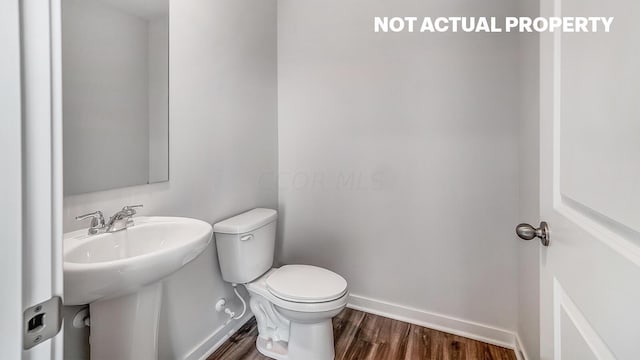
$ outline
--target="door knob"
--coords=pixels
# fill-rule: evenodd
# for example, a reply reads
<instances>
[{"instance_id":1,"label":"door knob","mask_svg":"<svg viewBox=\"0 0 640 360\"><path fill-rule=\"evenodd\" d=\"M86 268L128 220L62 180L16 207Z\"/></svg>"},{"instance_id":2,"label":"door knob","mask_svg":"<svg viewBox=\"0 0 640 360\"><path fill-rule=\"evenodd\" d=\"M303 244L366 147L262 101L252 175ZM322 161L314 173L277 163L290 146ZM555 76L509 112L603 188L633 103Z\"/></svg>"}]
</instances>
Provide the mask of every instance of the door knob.
<instances>
[{"instance_id":1,"label":"door knob","mask_svg":"<svg viewBox=\"0 0 640 360\"><path fill-rule=\"evenodd\" d=\"M540 239L543 246L549 246L550 241L550 237L549 228L547 223L543 221L540 224L539 228L536 228L529 224L525 223L519 224L516 228L516 232L519 237L524 240L531 240L537 237Z\"/></svg>"}]
</instances>

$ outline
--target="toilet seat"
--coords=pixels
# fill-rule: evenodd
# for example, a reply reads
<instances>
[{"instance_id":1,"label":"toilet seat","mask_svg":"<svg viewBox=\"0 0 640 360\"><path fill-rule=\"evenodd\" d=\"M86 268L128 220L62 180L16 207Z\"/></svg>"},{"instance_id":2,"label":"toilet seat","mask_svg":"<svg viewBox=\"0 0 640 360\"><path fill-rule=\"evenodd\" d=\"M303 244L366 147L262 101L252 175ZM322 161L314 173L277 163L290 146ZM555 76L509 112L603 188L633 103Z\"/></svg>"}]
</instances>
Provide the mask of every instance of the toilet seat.
<instances>
[{"instance_id":1,"label":"toilet seat","mask_svg":"<svg viewBox=\"0 0 640 360\"><path fill-rule=\"evenodd\" d=\"M308 265L285 265L275 271L266 279L266 283L268 291L277 297L286 301L302 303L319 303L331 301L343 297L347 291L347 282L343 277L329 270L319 267Z\"/></svg>"},{"instance_id":2,"label":"toilet seat","mask_svg":"<svg viewBox=\"0 0 640 360\"><path fill-rule=\"evenodd\" d=\"M281 308L296 311L312 313L329 311L343 307L347 304L348 298L348 290L340 297L330 301L313 303L296 302L283 299L273 294L267 287L267 279L280 269L276 268L273 268L259 278L251 282L244 285L250 293L255 293L267 299L274 305Z\"/></svg>"}]
</instances>

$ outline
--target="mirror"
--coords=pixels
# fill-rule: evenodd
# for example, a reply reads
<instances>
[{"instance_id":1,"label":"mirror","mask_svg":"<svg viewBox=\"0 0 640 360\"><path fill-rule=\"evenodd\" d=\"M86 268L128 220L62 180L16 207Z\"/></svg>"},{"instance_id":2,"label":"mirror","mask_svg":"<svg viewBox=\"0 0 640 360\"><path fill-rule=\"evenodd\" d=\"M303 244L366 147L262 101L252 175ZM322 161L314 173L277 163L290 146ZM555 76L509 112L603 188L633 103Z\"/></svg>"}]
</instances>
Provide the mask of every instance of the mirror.
<instances>
[{"instance_id":1,"label":"mirror","mask_svg":"<svg viewBox=\"0 0 640 360\"><path fill-rule=\"evenodd\" d=\"M168 181L169 171L169 72L169 0L62 0L62 75L63 93L64 193L70 195L143 184Z\"/></svg>"}]
</instances>

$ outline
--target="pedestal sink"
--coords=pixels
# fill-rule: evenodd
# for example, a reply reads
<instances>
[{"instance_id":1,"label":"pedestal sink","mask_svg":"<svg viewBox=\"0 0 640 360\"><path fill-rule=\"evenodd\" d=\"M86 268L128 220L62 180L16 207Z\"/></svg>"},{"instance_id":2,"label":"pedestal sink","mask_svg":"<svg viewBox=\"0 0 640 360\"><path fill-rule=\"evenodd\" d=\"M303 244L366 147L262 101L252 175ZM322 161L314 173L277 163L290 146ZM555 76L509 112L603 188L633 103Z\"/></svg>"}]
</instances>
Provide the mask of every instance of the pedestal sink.
<instances>
[{"instance_id":1,"label":"pedestal sink","mask_svg":"<svg viewBox=\"0 0 640 360\"><path fill-rule=\"evenodd\" d=\"M212 225L199 220L174 217L136 217L134 226L119 232L88 235L86 229L64 234L64 281L65 305L89 304L91 320L91 360L157 359L158 318L161 304L162 280L200 255L212 240Z\"/></svg>"}]
</instances>

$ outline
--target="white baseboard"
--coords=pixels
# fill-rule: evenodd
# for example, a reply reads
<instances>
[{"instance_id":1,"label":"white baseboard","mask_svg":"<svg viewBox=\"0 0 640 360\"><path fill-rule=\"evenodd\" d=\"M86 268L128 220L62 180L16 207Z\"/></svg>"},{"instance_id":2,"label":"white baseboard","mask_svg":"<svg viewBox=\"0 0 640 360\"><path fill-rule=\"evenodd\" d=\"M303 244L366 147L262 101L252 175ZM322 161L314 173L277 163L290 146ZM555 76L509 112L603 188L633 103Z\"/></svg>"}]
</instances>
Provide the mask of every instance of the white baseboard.
<instances>
[{"instance_id":1,"label":"white baseboard","mask_svg":"<svg viewBox=\"0 0 640 360\"><path fill-rule=\"evenodd\" d=\"M521 340L519 336L516 333L515 338L515 346L514 350L516 354L517 360L525 360L529 359L524 348Z\"/></svg>"},{"instance_id":2,"label":"white baseboard","mask_svg":"<svg viewBox=\"0 0 640 360\"><path fill-rule=\"evenodd\" d=\"M495 345L512 349L516 352L517 356L521 356L518 342L518 338L516 334L510 331L483 324L460 319L440 314L430 312L401 305L351 294L347 307L354 309L425 327L465 337ZM526 360L519 357L518 360Z\"/></svg>"},{"instance_id":3,"label":"white baseboard","mask_svg":"<svg viewBox=\"0 0 640 360\"><path fill-rule=\"evenodd\" d=\"M242 319L230 321L220 327L189 352L184 358L184 360L204 360L226 341L232 335L236 332L247 322L254 316L249 310L247 312Z\"/></svg>"}]
</instances>

